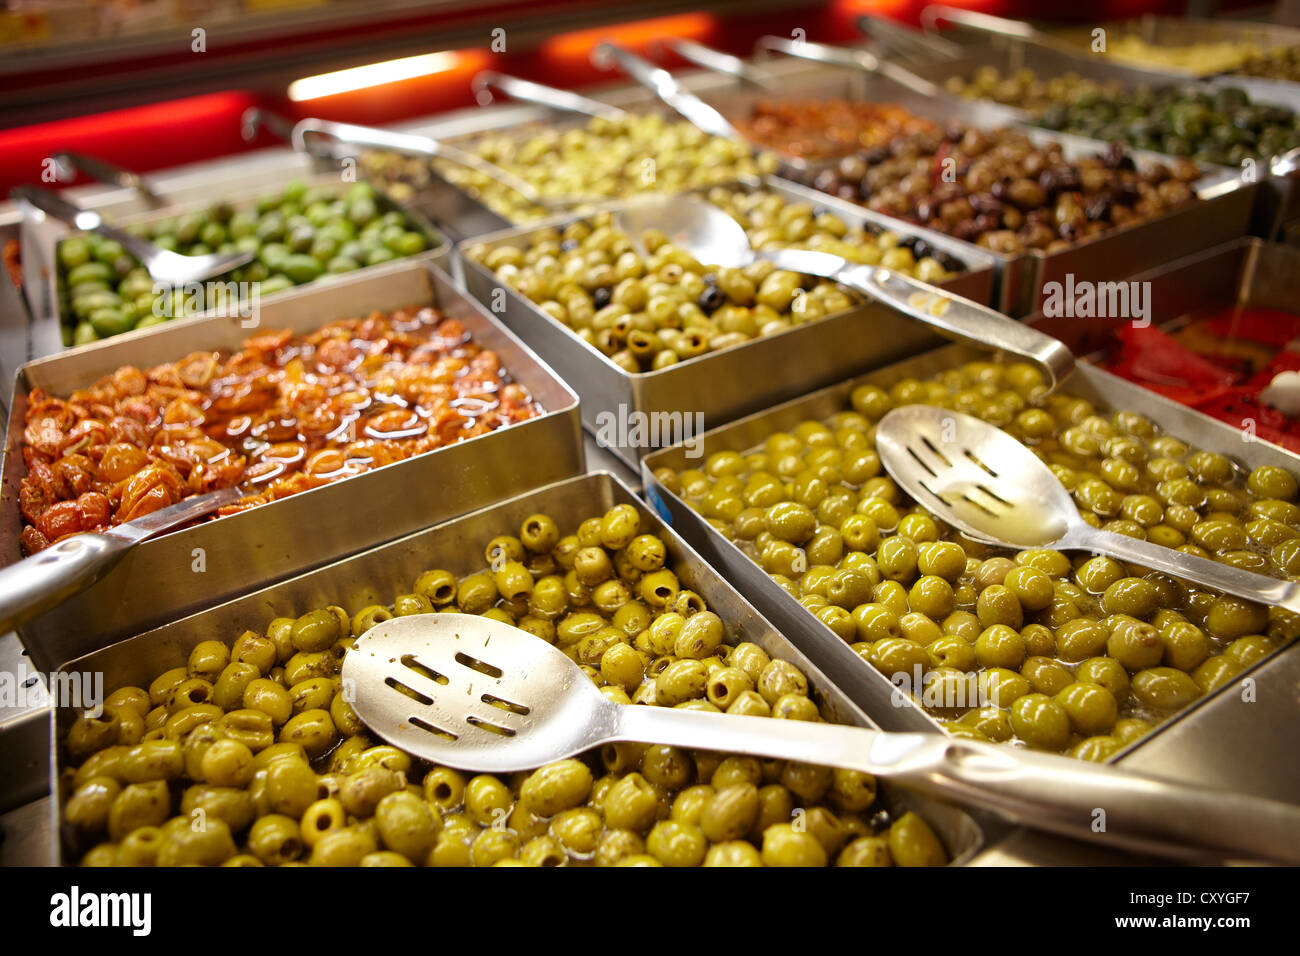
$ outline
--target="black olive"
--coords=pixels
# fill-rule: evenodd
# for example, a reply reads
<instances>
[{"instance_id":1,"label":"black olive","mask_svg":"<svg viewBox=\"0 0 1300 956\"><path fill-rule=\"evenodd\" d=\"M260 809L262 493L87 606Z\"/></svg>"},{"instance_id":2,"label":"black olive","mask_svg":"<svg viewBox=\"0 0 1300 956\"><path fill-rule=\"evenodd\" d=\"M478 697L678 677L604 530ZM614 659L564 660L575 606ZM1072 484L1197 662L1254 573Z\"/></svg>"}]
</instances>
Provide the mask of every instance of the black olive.
<instances>
[{"instance_id":1,"label":"black olive","mask_svg":"<svg viewBox=\"0 0 1300 956\"><path fill-rule=\"evenodd\" d=\"M1101 193L1091 199L1085 207L1085 215L1089 221L1100 221L1108 219L1113 202L1111 196L1107 193Z\"/></svg>"},{"instance_id":2,"label":"black olive","mask_svg":"<svg viewBox=\"0 0 1300 956\"><path fill-rule=\"evenodd\" d=\"M827 168L817 174L813 180L813 186L820 191L827 192L834 192L839 185L841 180L836 170Z\"/></svg>"},{"instance_id":3,"label":"black olive","mask_svg":"<svg viewBox=\"0 0 1300 956\"><path fill-rule=\"evenodd\" d=\"M1121 143L1112 142L1105 149L1101 158L1106 168L1118 170L1131 170L1135 168L1132 158Z\"/></svg>"},{"instance_id":4,"label":"black olive","mask_svg":"<svg viewBox=\"0 0 1300 956\"><path fill-rule=\"evenodd\" d=\"M924 239L911 237L911 246L914 257L918 261L927 257L936 258L936 252L932 247L929 242Z\"/></svg>"},{"instance_id":5,"label":"black olive","mask_svg":"<svg viewBox=\"0 0 1300 956\"><path fill-rule=\"evenodd\" d=\"M968 197L972 207L977 213L990 214L1000 216L1003 210L1003 203L988 193L973 193Z\"/></svg>"},{"instance_id":6,"label":"black olive","mask_svg":"<svg viewBox=\"0 0 1300 956\"><path fill-rule=\"evenodd\" d=\"M562 252L570 252L578 249L580 244L578 240L573 238L563 239L561 243L560 248Z\"/></svg>"},{"instance_id":7,"label":"black olive","mask_svg":"<svg viewBox=\"0 0 1300 956\"><path fill-rule=\"evenodd\" d=\"M709 315L726 303L726 296L717 286L709 285L698 295L697 304L701 310Z\"/></svg>"},{"instance_id":8,"label":"black olive","mask_svg":"<svg viewBox=\"0 0 1300 956\"><path fill-rule=\"evenodd\" d=\"M889 828L893 822L892 815L886 810L882 809L871 815L869 819L869 824L874 832L878 833Z\"/></svg>"},{"instance_id":9,"label":"black olive","mask_svg":"<svg viewBox=\"0 0 1300 956\"><path fill-rule=\"evenodd\" d=\"M1113 194L1114 196L1114 201L1122 205L1129 206L1134 205L1141 198L1141 194L1135 183L1127 182L1122 182L1115 187Z\"/></svg>"},{"instance_id":10,"label":"black olive","mask_svg":"<svg viewBox=\"0 0 1300 956\"><path fill-rule=\"evenodd\" d=\"M946 271L953 272L962 272L966 271L966 267L963 261L948 253L938 250L934 250L930 256L940 263Z\"/></svg>"},{"instance_id":11,"label":"black olive","mask_svg":"<svg viewBox=\"0 0 1300 956\"><path fill-rule=\"evenodd\" d=\"M612 291L610 287L602 286L595 289L592 294L594 307L598 310L610 304L612 297Z\"/></svg>"}]
</instances>

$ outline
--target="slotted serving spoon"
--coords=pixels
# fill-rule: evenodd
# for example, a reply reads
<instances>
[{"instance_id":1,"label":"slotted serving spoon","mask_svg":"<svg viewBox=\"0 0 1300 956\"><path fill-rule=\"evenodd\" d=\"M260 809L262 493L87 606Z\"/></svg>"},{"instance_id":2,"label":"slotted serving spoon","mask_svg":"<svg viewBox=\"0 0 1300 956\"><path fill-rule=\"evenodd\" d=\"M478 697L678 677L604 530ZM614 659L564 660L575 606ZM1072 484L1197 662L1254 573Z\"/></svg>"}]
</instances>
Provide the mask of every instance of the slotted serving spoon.
<instances>
[{"instance_id":1,"label":"slotted serving spoon","mask_svg":"<svg viewBox=\"0 0 1300 956\"><path fill-rule=\"evenodd\" d=\"M1002 430L975 417L935 406L910 405L891 410L878 424L875 439L880 460L899 486L939 519L986 543L1014 548L1049 548L1098 552L1260 603L1277 605L1300 614L1300 586L1091 526L1082 519L1069 493L1046 464L1027 447Z\"/></svg>"},{"instance_id":2,"label":"slotted serving spoon","mask_svg":"<svg viewBox=\"0 0 1300 956\"><path fill-rule=\"evenodd\" d=\"M175 286L204 281L223 275L252 261L255 256L253 252L213 253L197 256L185 255L161 248L148 241L106 222L99 213L82 208L52 192L34 186L19 186L10 193L14 199L25 201L42 212L83 231L93 232L118 242L129 253L138 259L157 282Z\"/></svg>"},{"instance_id":3,"label":"slotted serving spoon","mask_svg":"<svg viewBox=\"0 0 1300 956\"><path fill-rule=\"evenodd\" d=\"M636 741L807 762L868 772L925 792L992 810L1023 824L1124 849L1188 857L1242 858L1300 862L1300 807L1228 792L1194 787L1049 754L954 739L938 734L896 734L849 726L620 704L609 701L562 651L535 636L500 621L474 615L432 613L390 619L367 630L344 656L343 687L359 717L383 739L431 761L478 772L505 773L530 769L615 741Z\"/></svg>"},{"instance_id":4,"label":"slotted serving spoon","mask_svg":"<svg viewBox=\"0 0 1300 956\"><path fill-rule=\"evenodd\" d=\"M1053 388L1073 370L1074 360L1070 350L1058 340L982 305L882 267L856 264L830 253L792 249L754 250L743 227L725 211L698 196L662 196L653 194L634 198L615 210L617 227L635 239L651 228L662 232L703 264L725 267L743 267L757 260L767 260L784 270L827 278L853 289L931 326L944 336L1005 350L1033 363L1046 372L1049 388Z\"/></svg>"}]
</instances>

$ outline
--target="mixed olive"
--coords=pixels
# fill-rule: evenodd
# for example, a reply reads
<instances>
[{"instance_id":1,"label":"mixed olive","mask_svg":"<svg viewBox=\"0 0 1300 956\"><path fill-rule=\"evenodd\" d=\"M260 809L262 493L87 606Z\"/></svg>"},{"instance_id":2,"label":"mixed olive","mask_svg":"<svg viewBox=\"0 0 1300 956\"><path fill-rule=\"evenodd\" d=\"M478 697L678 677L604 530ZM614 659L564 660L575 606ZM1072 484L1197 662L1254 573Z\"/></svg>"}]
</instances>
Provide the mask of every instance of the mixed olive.
<instances>
[{"instance_id":1,"label":"mixed olive","mask_svg":"<svg viewBox=\"0 0 1300 956\"><path fill-rule=\"evenodd\" d=\"M684 120L669 120L659 114L631 115L620 118L592 118L584 127L565 129L549 128L525 137L514 134L494 134L480 138L464 148L527 181L541 196L560 199L614 200L636 192L674 192L750 179L776 171L777 159L769 154L753 155L747 144L710 135ZM472 168L435 159L436 173L471 194L513 224L534 221L553 215L553 211L534 204L520 194ZM386 184L395 198L406 198L429 186L432 172L427 160L374 151L363 156L362 164L370 176Z\"/></svg>"},{"instance_id":2,"label":"mixed olive","mask_svg":"<svg viewBox=\"0 0 1300 956\"><path fill-rule=\"evenodd\" d=\"M1300 46L1289 46L1267 51L1247 58L1233 73L1239 75L1295 82L1300 81Z\"/></svg>"},{"instance_id":3,"label":"mixed olive","mask_svg":"<svg viewBox=\"0 0 1300 956\"><path fill-rule=\"evenodd\" d=\"M994 67L982 67L970 79L952 78L946 85L950 91L969 97L990 99L1029 111L1031 123L1052 129L1109 141L1121 141L1133 147L1220 165L1239 165L1247 159L1271 158L1300 145L1300 122L1290 108L1252 102L1246 92L1235 87L1201 90L1176 86L1127 88L1116 80L1098 81L1071 73L1045 80L1026 68L1004 76Z\"/></svg>"},{"instance_id":4,"label":"mixed olive","mask_svg":"<svg viewBox=\"0 0 1300 956\"><path fill-rule=\"evenodd\" d=\"M1071 394L1046 393L1040 371L1026 364L972 362L924 382L910 377L885 388L866 383L853 388L845 411L771 435L751 452L718 451L694 469L659 469L655 477L749 555L816 618L957 735L998 742L1007 741L1102 761L1300 634L1300 617L1277 607L1264 607L1105 557L1041 549L1010 553L959 536L905 497L883 470L873 440L875 424L893 406L924 402L980 416L1029 445L1070 490L1086 522L1234 566L1292 579L1300 577L1300 508L1296 476L1273 465L1247 471L1223 454L1194 448L1136 413L1107 411Z\"/></svg>"},{"instance_id":5,"label":"mixed olive","mask_svg":"<svg viewBox=\"0 0 1300 956\"><path fill-rule=\"evenodd\" d=\"M825 192L864 204L876 211L923 225L1007 255L1031 250L1056 252L1115 228L1148 219L1197 198L1191 185L1202 173L1189 159L1139 167L1120 144L1112 144L1100 155L1068 160L1059 143L1035 143L1026 133L1008 128L985 130L958 125L942 133L901 137L888 146L849 156L811 176L812 185Z\"/></svg>"},{"instance_id":6,"label":"mixed olive","mask_svg":"<svg viewBox=\"0 0 1300 956\"><path fill-rule=\"evenodd\" d=\"M536 304L541 311L569 328L629 373L657 370L697 356L844 311L858 300L832 282L778 269L762 260L744 268L720 268L699 262L660 233L650 232L638 237L646 255L639 253L633 238L615 227L612 213L602 212L562 226L542 228L527 235L525 245L470 246L465 255L495 272L499 279ZM942 283L964 269L962 263L922 239L851 226L832 214L767 191L713 187L706 196L745 227L754 248L804 248L837 254L854 263L882 265L933 283Z\"/></svg>"},{"instance_id":7,"label":"mixed olive","mask_svg":"<svg viewBox=\"0 0 1300 956\"><path fill-rule=\"evenodd\" d=\"M562 648L612 702L815 721L822 719L807 678L797 667L729 634L727 624L671 568L666 542L648 531L639 509L624 503L585 521L567 535L545 514L527 516L517 531L488 541L483 569L462 577L445 568L425 571L392 603L348 611L336 605L270 621L265 632L247 631L231 644L206 639L193 647L185 664L159 673L149 685L120 687L109 696L99 717L80 716L63 739L63 822L69 851L85 865L384 866L596 865L601 866L927 866L947 863L946 849L926 822L913 812L893 814L878 805L876 779L865 773L672 747L622 743L505 778L428 765L369 735L338 679L342 659L357 636L392 616L431 613L479 614L510 623Z\"/></svg>"},{"instance_id":8,"label":"mixed olive","mask_svg":"<svg viewBox=\"0 0 1300 956\"><path fill-rule=\"evenodd\" d=\"M296 180L279 192L264 195L247 209L222 201L202 210L126 226L127 231L163 249L194 256L243 252L256 253L256 259L225 276L209 290L200 286L161 289L147 270L115 240L83 232L60 241L57 252L60 286L65 299L63 336L66 345L79 345L193 314L222 303L233 306L237 293L219 303L208 299L230 292L223 283L257 283L258 296L267 296L330 275L338 275L420 253L431 246L431 239L399 210L390 209L367 182L344 186L311 186Z\"/></svg>"}]
</instances>

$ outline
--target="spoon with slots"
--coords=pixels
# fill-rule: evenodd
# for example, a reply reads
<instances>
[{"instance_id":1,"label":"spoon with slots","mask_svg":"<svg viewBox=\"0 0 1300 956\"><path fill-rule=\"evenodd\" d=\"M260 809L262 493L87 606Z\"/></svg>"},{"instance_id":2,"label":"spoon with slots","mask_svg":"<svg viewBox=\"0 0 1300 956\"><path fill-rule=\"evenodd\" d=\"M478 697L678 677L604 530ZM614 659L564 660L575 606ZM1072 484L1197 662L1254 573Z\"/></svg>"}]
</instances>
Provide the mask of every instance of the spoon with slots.
<instances>
[{"instance_id":1,"label":"spoon with slots","mask_svg":"<svg viewBox=\"0 0 1300 956\"><path fill-rule=\"evenodd\" d=\"M740 268L763 259L783 270L826 278L853 289L930 326L947 337L999 348L1037 365L1045 374L1052 389L1074 369L1074 358L1066 346L1054 338L981 305L883 267L857 264L830 253L793 249L753 250L744 228L726 212L699 196L648 195L630 200L615 210L616 225L634 239L649 230L658 230L700 262L712 266Z\"/></svg>"},{"instance_id":2,"label":"spoon with slots","mask_svg":"<svg viewBox=\"0 0 1300 956\"><path fill-rule=\"evenodd\" d=\"M984 543L1017 549L1048 548L1101 553L1250 600L1300 613L1300 585L1094 527L1082 519L1069 493L1046 464L1021 442L998 428L972 416L929 405L908 405L892 410L881 419L876 429L876 447L882 463L900 487L939 519Z\"/></svg>"},{"instance_id":3,"label":"spoon with slots","mask_svg":"<svg viewBox=\"0 0 1300 956\"><path fill-rule=\"evenodd\" d=\"M477 615L432 613L394 618L369 628L344 656L341 679L356 712L372 731L396 746L433 762L479 772L504 773L527 770L615 741L635 741L806 762L866 772L930 794L991 810L1022 824L1122 849L1186 857L1300 861L1300 806L1193 786L1045 753L956 739L933 733L890 733L853 726L621 704L608 700L563 651L512 625ZM1106 830L1093 831L1097 807L1106 810Z\"/></svg>"},{"instance_id":4,"label":"spoon with slots","mask_svg":"<svg viewBox=\"0 0 1300 956\"><path fill-rule=\"evenodd\" d=\"M182 254L162 248L140 237L106 222L99 213L79 206L50 191L30 186L19 186L12 191L11 197L26 202L44 213L80 230L95 233L116 241L129 253L141 262L156 282L174 286L203 281L224 275L252 261L256 255L252 252L212 253L195 256Z\"/></svg>"}]
</instances>

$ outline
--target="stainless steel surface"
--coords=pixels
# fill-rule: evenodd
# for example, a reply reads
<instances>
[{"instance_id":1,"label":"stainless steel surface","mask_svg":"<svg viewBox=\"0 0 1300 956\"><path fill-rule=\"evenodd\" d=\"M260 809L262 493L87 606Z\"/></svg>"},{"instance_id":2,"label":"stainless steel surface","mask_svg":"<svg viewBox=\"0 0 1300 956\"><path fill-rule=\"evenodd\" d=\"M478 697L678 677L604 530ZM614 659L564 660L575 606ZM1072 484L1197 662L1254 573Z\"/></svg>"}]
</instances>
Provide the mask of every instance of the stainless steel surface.
<instances>
[{"instance_id":1,"label":"stainless steel surface","mask_svg":"<svg viewBox=\"0 0 1300 956\"><path fill-rule=\"evenodd\" d=\"M527 181L471 152L430 137L308 117L298 122L292 131L292 140L296 150L319 155L319 147L314 145L319 137L333 142L327 155L339 159L355 155L359 149L382 149L402 154L441 160L470 168L522 196L531 203L557 211L563 211L579 205L588 205L599 201L588 197L562 197L543 195Z\"/></svg>"},{"instance_id":2,"label":"stainless steel surface","mask_svg":"<svg viewBox=\"0 0 1300 956\"><path fill-rule=\"evenodd\" d=\"M942 521L987 544L1018 549L1042 548L1099 553L1254 601L1300 613L1300 585L1094 527L1084 521L1068 490L1040 457L1008 433L973 416L930 405L907 405L890 410L878 424L875 436L881 462L903 490Z\"/></svg>"},{"instance_id":3,"label":"stainless steel surface","mask_svg":"<svg viewBox=\"0 0 1300 956\"><path fill-rule=\"evenodd\" d=\"M857 20L859 28L870 37L871 44L879 46L888 51L922 56L928 59L954 59L961 55L963 47L940 36L882 16L862 15Z\"/></svg>"},{"instance_id":4,"label":"stainless steel surface","mask_svg":"<svg viewBox=\"0 0 1300 956\"><path fill-rule=\"evenodd\" d=\"M124 189L134 190L149 202L155 205L162 205L165 201L160 197L147 177L91 156L69 152L59 152L50 157L59 166L60 178L74 178L79 172L100 182Z\"/></svg>"},{"instance_id":5,"label":"stainless steel surface","mask_svg":"<svg viewBox=\"0 0 1300 956\"><path fill-rule=\"evenodd\" d=\"M135 545L153 536L205 516L236 500L242 492L235 487L210 492L169 506L137 520L112 527L103 533L95 532L72 535L31 556L0 569L0 633L20 627L89 587L110 571Z\"/></svg>"},{"instance_id":6,"label":"stainless steel surface","mask_svg":"<svg viewBox=\"0 0 1300 956\"><path fill-rule=\"evenodd\" d=\"M1148 289L1146 320L1157 326L1174 326L1191 314L1205 315L1239 306L1255 306L1295 312L1300 298L1300 249L1266 242L1257 238L1240 238L1135 274L1116 273L1112 278L1137 283ZM1024 320L1066 343L1078 356L1100 356L1111 346L1113 331L1134 321L1132 316L1101 316L1084 321L1066 316L1048 316L1038 311ZM1186 427L1195 428L1205 417L1189 409L1190 416ZM1292 458L1289 468L1300 471L1300 458ZM1238 443L1243 444L1255 436L1249 436Z\"/></svg>"},{"instance_id":7,"label":"stainless steel surface","mask_svg":"<svg viewBox=\"0 0 1300 956\"><path fill-rule=\"evenodd\" d=\"M45 671L60 661L192 610L475 508L543 482L557 480L583 470L580 424L576 396L523 344L453 286L448 276L422 262L400 262L320 286L310 286L262 304L259 327L307 332L331 320L429 303L463 322L480 346L496 351L513 378L528 387L546 412L539 417L234 515L202 523L141 544L91 589L24 627L21 633L38 667ZM18 507L18 488L26 471L21 446L28 394L38 386L55 395L68 394L127 364L144 367L180 358L197 349L236 349L249 333L238 317L213 316L182 323L169 323L25 365L20 374L7 437L0 514L3 543L0 566L16 562L22 519Z\"/></svg>"},{"instance_id":8,"label":"stainless steel surface","mask_svg":"<svg viewBox=\"0 0 1300 956\"><path fill-rule=\"evenodd\" d=\"M677 82L668 71L655 66L643 58L613 43L605 42L594 47L591 57L593 63L599 67L607 69L617 66L694 125L708 134L744 142L744 137L719 111Z\"/></svg>"},{"instance_id":9,"label":"stainless steel surface","mask_svg":"<svg viewBox=\"0 0 1300 956\"><path fill-rule=\"evenodd\" d=\"M502 774L528 770L610 743L630 741L804 762L868 773L940 798L955 798L1026 825L1122 849L1195 859L1217 858L1300 862L1300 807L1229 792L1192 787L1050 754L967 741L949 741L935 734L896 734L838 724L709 713L666 707L622 705L607 699L565 652L512 625L476 615L421 614L381 621L359 638L343 659L341 680L353 689L356 714L379 737L425 760L466 770ZM1107 809L1107 826L1095 828L1096 808Z\"/></svg>"},{"instance_id":10,"label":"stainless steel surface","mask_svg":"<svg viewBox=\"0 0 1300 956\"><path fill-rule=\"evenodd\" d=\"M586 97L574 92L499 73L491 70L485 70L475 75L470 84L481 107L489 105L494 101L494 89L516 100L564 112L577 113L589 116L616 119L626 115L626 111L604 102Z\"/></svg>"},{"instance_id":11,"label":"stainless steel surface","mask_svg":"<svg viewBox=\"0 0 1300 956\"><path fill-rule=\"evenodd\" d=\"M726 624L730 640L755 642L771 655L788 661L805 672L814 696L827 720L870 727L871 721L787 639L761 616L670 528L663 525L632 493L607 474L592 474L552 484L328 565L232 601L223 603L61 665L59 672L103 672L105 689L148 682L162 670L183 664L194 646L207 638L228 642L248 627L263 629L276 616L295 616L334 602L352 612L407 591L413 578L431 567L444 567L459 575L482 568L481 544L518 526L531 514L544 512L566 529L617 504L633 504L642 513L642 529L663 538L670 561L685 585L698 592ZM978 821L963 810L885 785L881 789L881 801L886 808L916 810L935 828L955 863L965 862L991 837L1002 835L1001 825L983 818ZM72 707L51 710L51 741L60 740L78 714ZM52 747L49 756L52 777L57 780L61 763L60 747ZM55 833L61 807L57 799L52 809Z\"/></svg>"},{"instance_id":12,"label":"stainless steel surface","mask_svg":"<svg viewBox=\"0 0 1300 956\"><path fill-rule=\"evenodd\" d=\"M637 198L615 209L614 218L620 229L634 238L652 229L662 232L699 262L738 269L761 259L774 263L779 269L831 279L938 331L946 337L995 347L1016 355L1040 367L1052 388L1073 369L1074 361L1071 352L1057 340L978 303L943 292L937 288L882 267L856 265L836 255L798 249L752 250L745 228L725 211L698 196L669 196L654 195Z\"/></svg>"},{"instance_id":13,"label":"stainless steel surface","mask_svg":"<svg viewBox=\"0 0 1300 956\"><path fill-rule=\"evenodd\" d=\"M924 97L944 97L944 91L929 80L889 60L880 58L867 50L833 46L804 40L792 40L784 37L764 36L757 43L757 49L780 52L792 56L830 65L861 69L869 73L878 74Z\"/></svg>"},{"instance_id":14,"label":"stainless steel surface","mask_svg":"<svg viewBox=\"0 0 1300 956\"><path fill-rule=\"evenodd\" d=\"M56 839L51 829L52 799L46 796L17 807L11 811L0 814L0 867L51 865L51 849Z\"/></svg>"},{"instance_id":15,"label":"stainless steel surface","mask_svg":"<svg viewBox=\"0 0 1300 956\"><path fill-rule=\"evenodd\" d=\"M617 456L634 467L643 453L681 438L649 443L624 441L629 415L687 423L696 435L696 415L702 415L705 429L853 373L933 346L937 341L933 333L886 307L869 302L845 312L650 372L631 375L513 289L500 282L492 272L463 254L469 243L460 244L467 289L540 354L581 395L583 422ZM970 269L941 286L946 292L987 303L992 293L992 257L973 246L926 234L932 245L961 259ZM770 178L764 187L792 202L810 202L821 211L829 209L851 226L869 225L912 235L914 231L853 205L834 206L820 193ZM535 225L488 235L474 241L473 245L526 247L537 230L572 220L555 219Z\"/></svg>"},{"instance_id":16,"label":"stainless steel surface","mask_svg":"<svg viewBox=\"0 0 1300 956\"><path fill-rule=\"evenodd\" d=\"M690 451L680 446L650 454L641 463L646 499L716 568L736 586L886 731L941 730L941 725L856 653L762 570L746 553L715 530L681 498L669 491L653 474L662 467L675 471L696 466L714 452L725 450L743 452L760 444L771 432L787 430L808 419L821 420L845 408L852 389L867 382L887 389L905 378L928 378L968 361L989 359L989 353L958 345L950 345L820 390L708 432ZM1267 442L1242 442L1242 432L1082 362L1061 390L1088 400L1098 408L1136 410L1170 433L1207 450L1219 451L1252 468L1269 463L1300 473L1300 459ZM1296 654L1300 645L1280 650L1256 668L1281 655ZM1182 718L1176 717L1156 729L1157 736ZM1211 699L1228 691L1222 688Z\"/></svg>"},{"instance_id":17,"label":"stainless steel surface","mask_svg":"<svg viewBox=\"0 0 1300 956\"><path fill-rule=\"evenodd\" d=\"M224 274L250 262L255 257L253 252L227 253L213 253L197 256L183 255L157 246L105 221L99 213L82 208L52 192L36 187L22 186L13 190L12 196L41 213L82 231L92 232L116 241L142 263L156 281L176 286L209 279Z\"/></svg>"}]
</instances>

